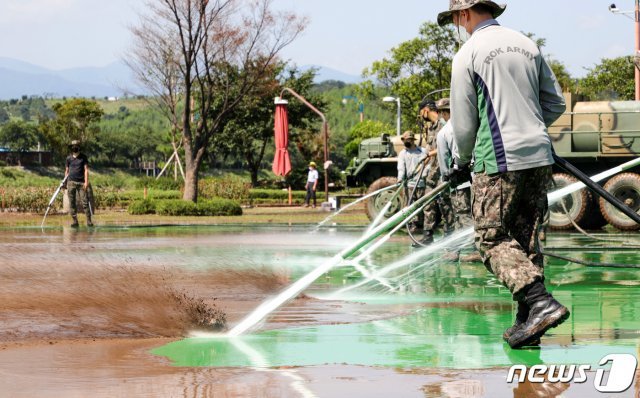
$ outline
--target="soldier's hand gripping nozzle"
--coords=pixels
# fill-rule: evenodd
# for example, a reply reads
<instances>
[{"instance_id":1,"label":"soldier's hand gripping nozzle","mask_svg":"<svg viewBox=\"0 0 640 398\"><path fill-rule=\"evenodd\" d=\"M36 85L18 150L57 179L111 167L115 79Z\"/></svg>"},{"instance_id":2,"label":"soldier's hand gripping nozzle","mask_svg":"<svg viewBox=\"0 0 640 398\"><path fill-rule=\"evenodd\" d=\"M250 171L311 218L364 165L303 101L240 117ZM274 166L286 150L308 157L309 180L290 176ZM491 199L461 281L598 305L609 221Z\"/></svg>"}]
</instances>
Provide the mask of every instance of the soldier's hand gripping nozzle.
<instances>
[{"instance_id":1,"label":"soldier's hand gripping nozzle","mask_svg":"<svg viewBox=\"0 0 640 398\"><path fill-rule=\"evenodd\" d=\"M471 172L469 164L459 165L454 162L451 168L444 174L443 173L442 179L447 182L450 182L451 186L458 186L467 182L471 182Z\"/></svg>"}]
</instances>

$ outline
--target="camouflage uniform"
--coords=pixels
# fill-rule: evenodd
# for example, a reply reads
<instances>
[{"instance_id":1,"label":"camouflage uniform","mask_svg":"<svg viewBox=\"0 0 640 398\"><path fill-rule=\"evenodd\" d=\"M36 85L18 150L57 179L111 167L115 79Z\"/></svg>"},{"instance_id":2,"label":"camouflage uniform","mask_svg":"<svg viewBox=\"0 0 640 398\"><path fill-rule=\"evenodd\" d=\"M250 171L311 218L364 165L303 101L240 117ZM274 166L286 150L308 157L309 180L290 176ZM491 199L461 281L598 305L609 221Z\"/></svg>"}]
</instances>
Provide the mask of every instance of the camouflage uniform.
<instances>
[{"instance_id":1,"label":"camouflage uniform","mask_svg":"<svg viewBox=\"0 0 640 398\"><path fill-rule=\"evenodd\" d=\"M538 253L537 232L543 221L548 206L547 193L550 187L552 171L550 165L538 168L488 175L484 173L476 174L472 187L473 191L472 210L475 227L475 243L483 259L486 268L496 276L498 280L514 293L537 280L543 280L543 256Z\"/></svg>"},{"instance_id":2,"label":"camouflage uniform","mask_svg":"<svg viewBox=\"0 0 640 398\"><path fill-rule=\"evenodd\" d=\"M69 200L70 208L70 214L75 221L77 217L77 200L78 196L87 218L87 220L91 221L91 213L89 205L89 196L87 192L83 186L85 182L81 182L67 181L67 192Z\"/></svg>"},{"instance_id":3,"label":"camouflage uniform","mask_svg":"<svg viewBox=\"0 0 640 398\"><path fill-rule=\"evenodd\" d=\"M450 232L453 230L455 221L449 192L442 192L436 200L427 205L424 209L424 230L434 231L436 225L436 221L439 213L442 218L444 232ZM441 175L436 156L429 158L428 167L430 166L425 179L426 184L425 193L429 193L440 183ZM444 120L440 119L434 126L425 128L427 148L429 152L437 149L436 138L437 135L444 125Z\"/></svg>"},{"instance_id":4,"label":"camouflage uniform","mask_svg":"<svg viewBox=\"0 0 640 398\"><path fill-rule=\"evenodd\" d=\"M471 215L471 190L468 186L467 188L456 190L452 190L450 197L453 210L456 229L461 229L472 225L473 221Z\"/></svg>"}]
</instances>

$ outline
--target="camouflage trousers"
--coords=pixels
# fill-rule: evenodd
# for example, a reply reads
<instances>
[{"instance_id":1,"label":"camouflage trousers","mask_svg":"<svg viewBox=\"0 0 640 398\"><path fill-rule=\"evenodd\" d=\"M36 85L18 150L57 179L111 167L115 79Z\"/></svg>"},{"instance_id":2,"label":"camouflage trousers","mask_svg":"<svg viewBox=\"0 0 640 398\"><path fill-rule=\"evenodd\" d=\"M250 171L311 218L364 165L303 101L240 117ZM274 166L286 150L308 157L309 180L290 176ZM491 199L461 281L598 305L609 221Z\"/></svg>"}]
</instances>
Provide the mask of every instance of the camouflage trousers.
<instances>
[{"instance_id":1,"label":"camouflage trousers","mask_svg":"<svg viewBox=\"0 0 640 398\"><path fill-rule=\"evenodd\" d=\"M436 227L438 216L440 214L444 232L447 233L453 231L455 226L454 211L451 202L450 194L445 190L433 201L423 208L424 218L423 229L426 230L433 231ZM437 186L426 186L422 195L430 193Z\"/></svg>"},{"instance_id":2,"label":"camouflage trousers","mask_svg":"<svg viewBox=\"0 0 640 398\"><path fill-rule=\"evenodd\" d=\"M483 259L486 268L491 272L515 295L524 287L538 280L544 280L543 257L538 251L538 231L543 221L548 206L547 193L551 180L551 166L492 175L476 174L472 186L473 195L472 208L475 230L475 243Z\"/></svg>"},{"instance_id":3,"label":"camouflage trousers","mask_svg":"<svg viewBox=\"0 0 640 398\"><path fill-rule=\"evenodd\" d=\"M77 217L77 197L79 196L80 201L86 215L87 219L91 219L91 213L89 205L89 197L86 191L83 186L85 184L81 182L67 181L67 191L70 207L70 214L75 220Z\"/></svg>"},{"instance_id":4,"label":"camouflage trousers","mask_svg":"<svg viewBox=\"0 0 640 398\"><path fill-rule=\"evenodd\" d=\"M459 190L453 190L450 195L453 210L456 230L471 226L473 222L471 215L471 190L470 187Z\"/></svg>"}]
</instances>

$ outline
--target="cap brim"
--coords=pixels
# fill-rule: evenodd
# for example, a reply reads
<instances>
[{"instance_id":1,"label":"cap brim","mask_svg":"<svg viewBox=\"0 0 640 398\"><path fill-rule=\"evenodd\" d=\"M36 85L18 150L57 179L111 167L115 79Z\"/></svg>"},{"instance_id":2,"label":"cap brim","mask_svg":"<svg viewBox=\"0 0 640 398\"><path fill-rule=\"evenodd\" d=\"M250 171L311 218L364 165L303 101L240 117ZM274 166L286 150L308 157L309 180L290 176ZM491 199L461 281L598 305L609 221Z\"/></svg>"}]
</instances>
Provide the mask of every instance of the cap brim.
<instances>
[{"instance_id":1,"label":"cap brim","mask_svg":"<svg viewBox=\"0 0 640 398\"><path fill-rule=\"evenodd\" d=\"M439 25L440 26L444 26L453 23L452 16L452 15L454 11L446 11L438 14L437 21Z\"/></svg>"}]
</instances>

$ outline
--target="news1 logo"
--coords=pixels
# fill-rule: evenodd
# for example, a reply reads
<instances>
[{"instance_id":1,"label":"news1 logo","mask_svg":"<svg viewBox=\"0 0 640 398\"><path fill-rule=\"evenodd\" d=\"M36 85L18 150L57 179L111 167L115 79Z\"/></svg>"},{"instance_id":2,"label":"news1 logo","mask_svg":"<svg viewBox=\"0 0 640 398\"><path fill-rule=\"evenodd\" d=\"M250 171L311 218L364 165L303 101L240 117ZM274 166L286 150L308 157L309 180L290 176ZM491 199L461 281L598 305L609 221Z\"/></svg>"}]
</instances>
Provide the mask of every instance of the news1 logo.
<instances>
[{"instance_id":1,"label":"news1 logo","mask_svg":"<svg viewBox=\"0 0 640 398\"><path fill-rule=\"evenodd\" d=\"M587 372L592 370L592 365L547 365L541 364L532 366L528 368L524 365L513 365L509 370L507 377L507 383L513 383L516 376L516 371L520 371L517 377L518 384L526 381L533 383L566 383L570 382L577 383L583 383L588 380ZM600 360L599 365L603 366L611 362L611 367L608 371L601 368L597 368L594 382L594 386L597 391L605 393L617 393L626 391L633 383L637 366L637 361L636 357L630 354L608 354ZM608 373L608 378L603 377Z\"/></svg>"}]
</instances>

